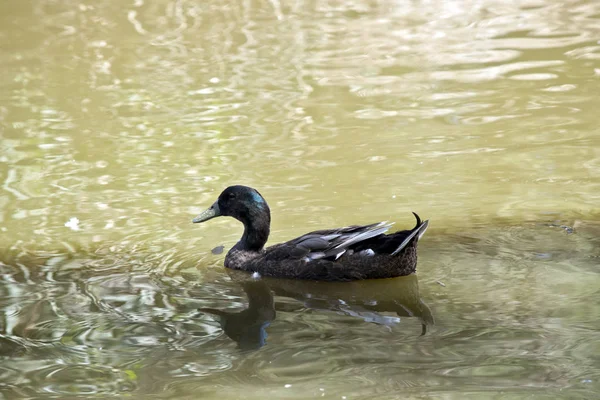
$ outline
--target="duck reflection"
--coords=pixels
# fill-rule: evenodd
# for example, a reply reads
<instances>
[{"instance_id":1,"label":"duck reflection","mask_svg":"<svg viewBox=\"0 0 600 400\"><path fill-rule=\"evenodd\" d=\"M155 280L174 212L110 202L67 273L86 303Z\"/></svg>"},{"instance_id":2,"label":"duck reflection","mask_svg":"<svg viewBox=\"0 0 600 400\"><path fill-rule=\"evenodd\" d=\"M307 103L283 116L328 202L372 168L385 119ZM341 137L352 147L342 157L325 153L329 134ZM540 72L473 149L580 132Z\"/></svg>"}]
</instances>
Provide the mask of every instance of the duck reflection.
<instances>
[{"instance_id":1,"label":"duck reflection","mask_svg":"<svg viewBox=\"0 0 600 400\"><path fill-rule=\"evenodd\" d=\"M238 312L230 312L209 308L200 308L199 311L212 314L218 317L220 324L226 335L238 343L241 349L247 350L261 348L266 342L267 335L266 329L275 317L274 297L271 290L264 280L243 279L240 283L248 298L248 307L242 311Z\"/></svg>"},{"instance_id":2,"label":"duck reflection","mask_svg":"<svg viewBox=\"0 0 600 400\"><path fill-rule=\"evenodd\" d=\"M240 271L228 271L231 279L241 285L248 298L248 307L240 312L230 312L209 308L203 308L199 311L217 316L220 324L226 335L238 343L239 347L244 350L257 349L265 345L267 336L266 329L276 317L276 306L273 294L296 299L306 307L317 310L332 311L359 318L367 322L385 325L394 325L399 323L402 317L418 318L421 322L420 335L426 335L427 327L434 324L434 318L430 309L420 298L417 275L394 278L349 282L323 282L268 278L253 278L250 274Z\"/></svg>"}]
</instances>

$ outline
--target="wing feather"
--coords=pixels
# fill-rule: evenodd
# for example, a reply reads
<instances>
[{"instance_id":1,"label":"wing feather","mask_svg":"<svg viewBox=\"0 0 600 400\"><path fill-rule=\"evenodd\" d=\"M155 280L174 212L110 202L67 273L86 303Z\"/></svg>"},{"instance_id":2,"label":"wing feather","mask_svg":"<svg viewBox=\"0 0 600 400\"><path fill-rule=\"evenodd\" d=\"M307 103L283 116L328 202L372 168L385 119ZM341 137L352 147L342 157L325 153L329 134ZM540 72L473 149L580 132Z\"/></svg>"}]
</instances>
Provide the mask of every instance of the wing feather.
<instances>
[{"instance_id":1,"label":"wing feather","mask_svg":"<svg viewBox=\"0 0 600 400\"><path fill-rule=\"evenodd\" d=\"M366 240L384 233L390 228L392 224L385 222L381 222L373 226L369 226L373 228L363 232L359 232L336 246L336 248L346 248L356 243Z\"/></svg>"},{"instance_id":2,"label":"wing feather","mask_svg":"<svg viewBox=\"0 0 600 400\"><path fill-rule=\"evenodd\" d=\"M384 233L393 225L385 221L379 223L362 226L352 226L331 230L325 230L317 231L306 234L274 248L271 250L279 252L284 251L295 258L299 258L309 261L325 258L329 258L335 260L339 259L352 246L365 240L375 237Z\"/></svg>"}]
</instances>

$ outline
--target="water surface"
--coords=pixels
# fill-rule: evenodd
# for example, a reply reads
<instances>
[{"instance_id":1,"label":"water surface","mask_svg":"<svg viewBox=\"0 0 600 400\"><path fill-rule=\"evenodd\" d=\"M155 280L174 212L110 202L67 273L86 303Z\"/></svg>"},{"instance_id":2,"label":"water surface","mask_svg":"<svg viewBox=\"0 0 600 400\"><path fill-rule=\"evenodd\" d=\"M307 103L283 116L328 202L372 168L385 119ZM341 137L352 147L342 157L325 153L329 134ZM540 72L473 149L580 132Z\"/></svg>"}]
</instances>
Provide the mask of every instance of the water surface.
<instances>
[{"instance_id":1,"label":"water surface","mask_svg":"<svg viewBox=\"0 0 600 400\"><path fill-rule=\"evenodd\" d=\"M0 15L0 396L10 398L130 396L136 398L384 398L595 398L600 388L599 292L600 182L600 138L597 117L600 69L600 5L593 1L271 1L104 1L69 3L42 1L3 1ZM432 221L420 245L418 277L337 287L262 282L249 308L247 283L230 277L222 268L223 255L210 253L215 246L232 247L242 231L235 221L221 218L197 227L189 219L211 203L225 186L240 183L259 188L273 212L272 243L315 229L389 220L401 228L414 224L410 210Z\"/></svg>"}]
</instances>

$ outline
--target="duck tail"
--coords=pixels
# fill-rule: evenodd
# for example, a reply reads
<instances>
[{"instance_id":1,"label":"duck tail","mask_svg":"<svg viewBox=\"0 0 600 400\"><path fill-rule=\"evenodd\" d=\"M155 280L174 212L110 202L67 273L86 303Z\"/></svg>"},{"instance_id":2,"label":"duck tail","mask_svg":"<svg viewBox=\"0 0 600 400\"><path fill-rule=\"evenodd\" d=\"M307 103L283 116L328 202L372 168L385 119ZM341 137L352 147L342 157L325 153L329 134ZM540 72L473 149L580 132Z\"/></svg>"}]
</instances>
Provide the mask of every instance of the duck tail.
<instances>
[{"instance_id":1,"label":"duck tail","mask_svg":"<svg viewBox=\"0 0 600 400\"><path fill-rule=\"evenodd\" d=\"M415 217L417 221L415 228L412 229L414 230L418 230L418 239L420 239L424 234L427 229L429 224L429 220L421 221L420 217L414 212L412 212Z\"/></svg>"},{"instance_id":2,"label":"duck tail","mask_svg":"<svg viewBox=\"0 0 600 400\"><path fill-rule=\"evenodd\" d=\"M395 255L404 249L407 245L413 241L413 239L417 240L421 238L427 229L429 222L428 220L422 221L418 215L413 212L413 214L417 220L416 225L410 233L396 249L391 255Z\"/></svg>"}]
</instances>

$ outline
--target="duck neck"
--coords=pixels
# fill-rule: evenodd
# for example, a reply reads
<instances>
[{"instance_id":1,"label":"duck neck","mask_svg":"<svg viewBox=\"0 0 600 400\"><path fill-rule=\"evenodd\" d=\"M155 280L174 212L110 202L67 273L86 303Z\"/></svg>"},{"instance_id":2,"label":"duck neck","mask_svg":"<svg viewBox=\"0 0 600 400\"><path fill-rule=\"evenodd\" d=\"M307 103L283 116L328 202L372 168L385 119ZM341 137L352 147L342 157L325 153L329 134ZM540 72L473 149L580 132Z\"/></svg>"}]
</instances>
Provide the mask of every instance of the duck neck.
<instances>
[{"instance_id":1,"label":"duck neck","mask_svg":"<svg viewBox=\"0 0 600 400\"><path fill-rule=\"evenodd\" d=\"M251 251L257 252L262 250L268 239L270 231L270 213L268 208L263 209L243 222L244 226L244 232L242 237L235 247L240 250Z\"/></svg>"}]
</instances>

